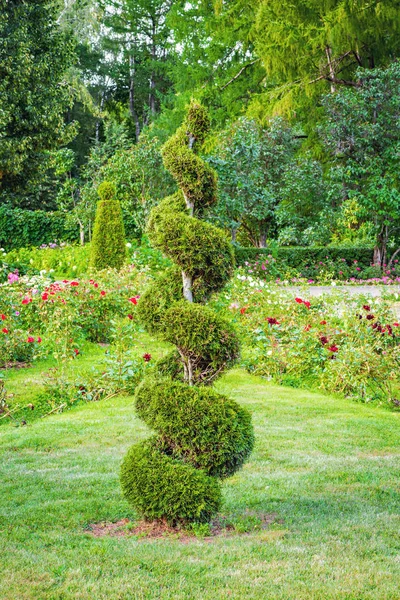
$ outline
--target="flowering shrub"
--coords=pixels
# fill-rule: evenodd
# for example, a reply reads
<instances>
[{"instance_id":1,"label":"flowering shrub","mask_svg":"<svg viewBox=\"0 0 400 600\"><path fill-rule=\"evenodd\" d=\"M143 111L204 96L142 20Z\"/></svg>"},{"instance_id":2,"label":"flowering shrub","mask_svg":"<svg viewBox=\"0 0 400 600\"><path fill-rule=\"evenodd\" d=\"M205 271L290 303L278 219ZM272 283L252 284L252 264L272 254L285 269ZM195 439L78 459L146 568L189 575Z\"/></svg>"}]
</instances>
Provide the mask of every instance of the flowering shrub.
<instances>
[{"instance_id":1,"label":"flowering shrub","mask_svg":"<svg viewBox=\"0 0 400 600\"><path fill-rule=\"evenodd\" d=\"M389 303L381 298L367 300L359 296L355 298L341 294L310 299L304 294L298 297L286 290L239 274L231 285L214 303L223 311L228 310L239 324L247 347L244 362L249 371L285 385L315 387L331 392L336 392L365 401L378 400L382 402L388 401L397 407L397 380L400 363L400 327L391 311Z\"/></svg>"},{"instance_id":2,"label":"flowering shrub","mask_svg":"<svg viewBox=\"0 0 400 600\"><path fill-rule=\"evenodd\" d=\"M380 266L371 264L370 266L360 266L357 260L349 262L342 258L334 260L328 257L322 261L302 265L296 268L289 266L285 260L269 255L265 258L251 262L246 261L241 269L243 274L253 276L268 281L273 281L279 284L283 283L304 284L329 284L334 281L346 284L400 284L400 264L396 259L391 266L384 265L382 270Z\"/></svg>"},{"instance_id":3,"label":"flowering shrub","mask_svg":"<svg viewBox=\"0 0 400 600\"><path fill-rule=\"evenodd\" d=\"M105 271L95 280L66 279L55 282L45 276L21 277L0 286L0 313L5 317L0 329L8 329L0 334L0 354L2 363L31 360L37 352L39 342L42 348L41 354L53 354L57 360L76 356L83 340L98 342L106 342L110 340L111 334L110 321L118 316L125 317L132 316L132 299L138 298L138 292L147 277L130 266L118 275L113 271ZM27 342L28 337L33 337L35 342ZM43 339L43 345L37 338Z\"/></svg>"}]
</instances>

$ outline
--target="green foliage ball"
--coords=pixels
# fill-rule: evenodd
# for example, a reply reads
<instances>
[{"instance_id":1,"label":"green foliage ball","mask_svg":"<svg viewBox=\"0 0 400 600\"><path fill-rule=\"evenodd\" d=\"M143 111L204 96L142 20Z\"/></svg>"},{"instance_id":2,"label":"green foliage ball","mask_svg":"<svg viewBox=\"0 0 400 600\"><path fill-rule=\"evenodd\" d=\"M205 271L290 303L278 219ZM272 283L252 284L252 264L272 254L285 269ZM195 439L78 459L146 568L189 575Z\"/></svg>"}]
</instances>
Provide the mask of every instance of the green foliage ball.
<instances>
[{"instance_id":1,"label":"green foliage ball","mask_svg":"<svg viewBox=\"0 0 400 600\"><path fill-rule=\"evenodd\" d=\"M208 475L222 478L230 476L240 468L253 449L254 437L250 414L235 401L207 387L196 388L180 382L169 379L147 379L138 388L136 394L136 407L138 415L147 425L158 433L161 442L171 456L190 464L197 469L205 471Z\"/></svg>"},{"instance_id":2,"label":"green foliage ball","mask_svg":"<svg viewBox=\"0 0 400 600\"><path fill-rule=\"evenodd\" d=\"M175 303L166 311L162 321L162 335L163 339L175 345L178 349L182 359L190 359L193 369L193 383L197 385L205 384L209 385L227 369L231 367L239 356L239 341L232 324L209 308L182 300Z\"/></svg>"},{"instance_id":3,"label":"green foliage ball","mask_svg":"<svg viewBox=\"0 0 400 600\"><path fill-rule=\"evenodd\" d=\"M120 270L124 263L126 254L125 233L122 212L119 201L115 199L115 188L113 184L109 182L103 182L98 189L100 201L98 202L91 246L90 266L97 270L112 268Z\"/></svg>"},{"instance_id":4,"label":"green foliage ball","mask_svg":"<svg viewBox=\"0 0 400 600\"><path fill-rule=\"evenodd\" d=\"M203 471L195 468L191 465L167 455L153 438L146 442L135 445L130 448L122 463L120 477L123 493L127 500L137 511L141 516L148 520L165 519L171 525L193 521L208 521L212 515L219 509L221 502L221 487L218 480L209 476Z\"/></svg>"}]
</instances>

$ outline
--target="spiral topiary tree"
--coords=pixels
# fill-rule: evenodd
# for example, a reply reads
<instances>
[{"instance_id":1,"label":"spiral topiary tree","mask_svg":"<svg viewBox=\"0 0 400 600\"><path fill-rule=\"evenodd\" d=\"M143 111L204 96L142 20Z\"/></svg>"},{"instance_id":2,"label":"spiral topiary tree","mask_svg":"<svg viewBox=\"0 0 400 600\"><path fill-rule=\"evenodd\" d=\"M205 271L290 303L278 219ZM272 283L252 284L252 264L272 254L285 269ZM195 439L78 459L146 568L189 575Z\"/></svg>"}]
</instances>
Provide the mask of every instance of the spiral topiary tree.
<instances>
[{"instance_id":1,"label":"spiral topiary tree","mask_svg":"<svg viewBox=\"0 0 400 600\"><path fill-rule=\"evenodd\" d=\"M173 261L174 266L157 279L141 297L137 307L139 317L149 332L175 345L177 349L157 363L155 375L143 381L136 393L136 412L156 434L149 439L131 447L123 461L121 469L121 484L125 497L145 519L164 519L172 523L208 520L221 506L221 479L230 476L241 467L253 448L254 438L250 414L234 401L209 387L238 357L239 343L232 325L203 304L211 294L221 289L231 276L233 265L232 248L223 231L199 219L205 209L216 202L216 175L198 154L209 128L208 114L201 105L192 101L183 124L163 148L163 161L179 184L179 192L163 200L151 213L148 225L148 234L151 242Z\"/></svg>"},{"instance_id":2,"label":"spiral topiary tree","mask_svg":"<svg viewBox=\"0 0 400 600\"><path fill-rule=\"evenodd\" d=\"M114 184L110 182L105 181L98 186L99 201L97 207L91 247L90 266L97 270L108 268L113 268L120 270L124 263L126 254L125 233L122 212L120 204L116 197L116 189Z\"/></svg>"}]
</instances>

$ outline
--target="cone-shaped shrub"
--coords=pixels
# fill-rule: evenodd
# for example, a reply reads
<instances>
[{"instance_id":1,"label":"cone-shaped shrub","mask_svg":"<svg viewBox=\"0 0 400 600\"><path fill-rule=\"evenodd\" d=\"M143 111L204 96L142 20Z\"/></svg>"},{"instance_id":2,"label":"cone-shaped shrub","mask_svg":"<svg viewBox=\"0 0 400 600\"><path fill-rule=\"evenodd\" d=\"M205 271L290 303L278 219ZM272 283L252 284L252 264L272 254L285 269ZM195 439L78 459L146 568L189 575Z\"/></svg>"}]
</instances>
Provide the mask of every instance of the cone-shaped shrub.
<instances>
[{"instance_id":1,"label":"cone-shaped shrub","mask_svg":"<svg viewBox=\"0 0 400 600\"><path fill-rule=\"evenodd\" d=\"M126 253L125 234L121 207L119 201L115 198L116 190L114 184L107 182L103 182L98 188L99 201L97 207L91 247L90 266L97 270L109 268L121 269L124 262Z\"/></svg>"},{"instance_id":2,"label":"cone-shaped shrub","mask_svg":"<svg viewBox=\"0 0 400 600\"><path fill-rule=\"evenodd\" d=\"M163 200L151 213L148 225L149 240L174 262L174 266L157 279L141 297L137 308L139 317L149 332L175 345L176 349L156 364L156 378L143 381L136 394L136 412L157 435L146 442L133 446L123 461L121 472L121 485L126 498L143 517L150 519L162 518L172 523L207 520L219 509L221 502L221 479L231 475L241 467L251 452L254 442L253 430L249 413L236 402L210 388L214 380L233 364L239 354L239 343L232 325L203 304L213 292L220 290L231 276L233 264L232 248L223 231L199 219L205 209L216 202L216 174L199 156L209 125L207 114L202 105L192 102L183 125L165 145L163 151L164 162L177 181L181 191Z\"/></svg>"}]
</instances>

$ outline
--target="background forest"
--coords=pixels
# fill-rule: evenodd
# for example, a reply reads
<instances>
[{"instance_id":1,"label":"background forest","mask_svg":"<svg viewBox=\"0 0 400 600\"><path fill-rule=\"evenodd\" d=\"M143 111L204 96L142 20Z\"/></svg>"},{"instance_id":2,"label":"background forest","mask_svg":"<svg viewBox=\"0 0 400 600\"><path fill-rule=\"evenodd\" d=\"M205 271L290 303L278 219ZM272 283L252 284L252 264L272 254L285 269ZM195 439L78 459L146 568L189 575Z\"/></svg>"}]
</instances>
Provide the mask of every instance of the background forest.
<instances>
[{"instance_id":1,"label":"background forest","mask_svg":"<svg viewBox=\"0 0 400 600\"><path fill-rule=\"evenodd\" d=\"M162 164L160 148L182 120L185 108L192 97L199 99L210 112L213 130L204 158L219 172L219 205L206 218L228 229L233 241L242 246L360 246L374 248L374 264L385 265L400 244L399 192L400 104L400 66L397 60L400 43L400 5L392 0L299 0L295 3L284 0L187 1L175 0L34 0L0 0L0 243L6 250L53 241L89 241L91 237L99 184L105 180L114 182L122 206L127 236L140 240L150 207L176 188Z\"/></svg>"}]
</instances>

